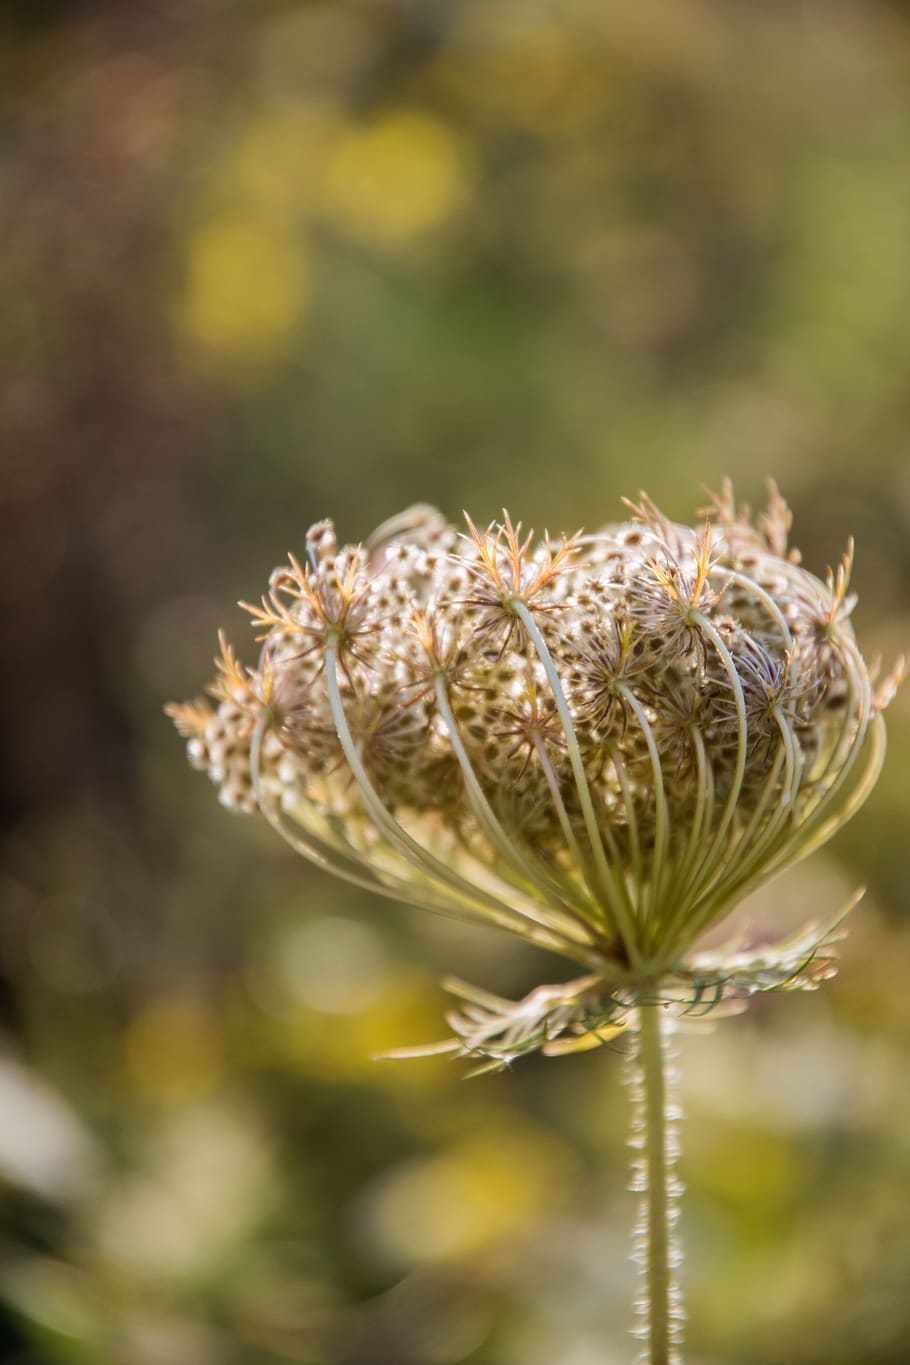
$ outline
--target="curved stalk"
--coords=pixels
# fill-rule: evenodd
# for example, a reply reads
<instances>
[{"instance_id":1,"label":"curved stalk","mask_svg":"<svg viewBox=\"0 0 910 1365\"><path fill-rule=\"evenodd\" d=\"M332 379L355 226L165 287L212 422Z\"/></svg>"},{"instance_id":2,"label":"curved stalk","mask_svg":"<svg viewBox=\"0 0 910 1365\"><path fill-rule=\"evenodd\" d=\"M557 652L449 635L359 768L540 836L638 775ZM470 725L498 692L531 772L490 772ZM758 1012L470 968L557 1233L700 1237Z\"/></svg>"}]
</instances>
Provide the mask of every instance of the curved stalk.
<instances>
[{"instance_id":1,"label":"curved stalk","mask_svg":"<svg viewBox=\"0 0 910 1365\"><path fill-rule=\"evenodd\" d=\"M666 857L669 841L669 816L662 764L651 726L642 705L625 683L620 683L618 689L635 715L648 750L654 785L655 807L655 834L648 894L648 903L652 919L656 919L657 912L660 902L661 887L667 875Z\"/></svg>"},{"instance_id":2,"label":"curved stalk","mask_svg":"<svg viewBox=\"0 0 910 1365\"><path fill-rule=\"evenodd\" d=\"M526 603L520 597L512 597L508 606L521 622L535 650L546 675L563 730L591 850L606 898L605 908L612 910L618 936L625 948L630 963L636 967L641 961L640 948L636 940L629 909L624 898L628 895L627 887L616 869L610 868L606 857L603 835L599 828L575 728L560 678L544 639Z\"/></svg>"}]
</instances>

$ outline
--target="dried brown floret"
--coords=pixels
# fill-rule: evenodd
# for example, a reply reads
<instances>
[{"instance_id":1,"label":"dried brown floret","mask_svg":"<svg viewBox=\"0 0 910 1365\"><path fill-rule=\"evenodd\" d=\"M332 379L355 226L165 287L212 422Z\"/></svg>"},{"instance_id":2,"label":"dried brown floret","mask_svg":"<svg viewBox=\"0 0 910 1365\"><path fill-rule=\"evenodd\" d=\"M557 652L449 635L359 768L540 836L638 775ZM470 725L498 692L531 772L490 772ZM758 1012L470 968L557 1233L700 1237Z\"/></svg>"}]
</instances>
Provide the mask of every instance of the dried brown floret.
<instances>
[{"instance_id":1,"label":"dried brown floret","mask_svg":"<svg viewBox=\"0 0 910 1365\"><path fill-rule=\"evenodd\" d=\"M364 547L338 546L332 522L320 522L307 533L306 558L276 570L260 607L248 608L260 630L260 666L246 671L223 639L212 708L197 703L169 709L196 765L208 771L229 806L262 812L302 851L342 875L395 896L494 924L569 955L611 982L643 980L679 970L696 938L750 888L828 837L868 792L882 755L880 709L894 692L896 673L874 692L849 622L851 551L825 583L803 570L788 545L790 511L772 484L768 510L754 523L725 484L701 533L672 522L642 494L630 522L538 545L509 518L461 536L435 511L422 506L386 522Z\"/></svg>"}]
</instances>

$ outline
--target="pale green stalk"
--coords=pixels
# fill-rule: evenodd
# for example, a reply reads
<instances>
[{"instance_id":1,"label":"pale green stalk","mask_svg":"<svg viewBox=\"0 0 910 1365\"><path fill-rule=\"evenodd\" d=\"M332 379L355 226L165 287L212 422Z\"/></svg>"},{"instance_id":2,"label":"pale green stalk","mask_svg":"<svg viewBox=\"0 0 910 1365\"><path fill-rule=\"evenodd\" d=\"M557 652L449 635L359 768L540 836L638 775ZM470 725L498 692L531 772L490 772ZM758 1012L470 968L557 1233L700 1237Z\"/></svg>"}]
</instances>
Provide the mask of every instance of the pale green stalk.
<instances>
[{"instance_id":1,"label":"pale green stalk","mask_svg":"<svg viewBox=\"0 0 910 1365\"><path fill-rule=\"evenodd\" d=\"M636 1332L643 1342L640 1365L680 1365L679 1343L682 1323L681 1295L674 1274L680 1257L675 1234L681 1187L674 1170L678 1149L675 1127L678 1113L669 1095L675 1078L670 1052L673 1022L664 1006L657 1003L642 1003L637 1010L637 1052L632 1056L627 1074L633 1097L633 1114L630 1144L635 1153L631 1188L642 1196L635 1236L634 1257L642 1273L642 1289L636 1304L639 1320Z\"/></svg>"}]
</instances>

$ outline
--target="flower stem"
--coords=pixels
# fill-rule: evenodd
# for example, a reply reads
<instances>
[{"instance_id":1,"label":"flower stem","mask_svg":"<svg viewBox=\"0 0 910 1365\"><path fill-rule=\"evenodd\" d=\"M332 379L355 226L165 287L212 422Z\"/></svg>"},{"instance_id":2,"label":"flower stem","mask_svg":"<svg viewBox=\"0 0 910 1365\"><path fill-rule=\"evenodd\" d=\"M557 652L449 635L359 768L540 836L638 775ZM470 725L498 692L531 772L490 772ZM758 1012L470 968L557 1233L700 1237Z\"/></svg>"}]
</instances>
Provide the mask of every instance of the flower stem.
<instances>
[{"instance_id":1,"label":"flower stem","mask_svg":"<svg viewBox=\"0 0 910 1365\"><path fill-rule=\"evenodd\" d=\"M629 1067L634 1107L630 1144L637 1153L633 1168L632 1188L641 1194L641 1208L635 1234L634 1257L641 1267L643 1285L637 1304L639 1316L638 1334L643 1339L642 1365L680 1365L679 1342L682 1321L681 1300L674 1273L679 1257L675 1234L681 1186L673 1170L679 1147L675 1127L678 1112L669 1097L675 1075L671 1059L672 1018L661 1005L644 1003L638 1007L638 1050Z\"/></svg>"}]
</instances>

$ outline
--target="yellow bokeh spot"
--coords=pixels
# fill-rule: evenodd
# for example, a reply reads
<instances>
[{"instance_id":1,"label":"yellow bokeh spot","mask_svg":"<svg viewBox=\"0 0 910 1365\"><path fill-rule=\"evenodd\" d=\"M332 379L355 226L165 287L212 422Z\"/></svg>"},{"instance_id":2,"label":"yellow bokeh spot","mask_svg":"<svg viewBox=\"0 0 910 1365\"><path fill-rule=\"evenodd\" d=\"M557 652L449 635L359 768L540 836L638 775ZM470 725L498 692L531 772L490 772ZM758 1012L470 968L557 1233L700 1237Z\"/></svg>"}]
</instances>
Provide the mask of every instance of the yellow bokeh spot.
<instances>
[{"instance_id":1,"label":"yellow bokeh spot","mask_svg":"<svg viewBox=\"0 0 910 1365\"><path fill-rule=\"evenodd\" d=\"M270 360L283 349L305 311L308 299L309 262L302 246L240 215L228 215L207 220L190 238L187 250L187 274L181 321L188 334L214 361L240 366Z\"/></svg>"},{"instance_id":2,"label":"yellow bokeh spot","mask_svg":"<svg viewBox=\"0 0 910 1365\"><path fill-rule=\"evenodd\" d=\"M126 1069L134 1086L146 1098L160 1104L180 1104L210 1092L220 1079L223 1062L216 1023L199 1002L188 997L174 997L157 1001L139 1013L127 1028L124 1045Z\"/></svg>"},{"instance_id":3,"label":"yellow bokeh spot","mask_svg":"<svg viewBox=\"0 0 910 1365\"><path fill-rule=\"evenodd\" d=\"M399 111L366 126L352 128L340 137L327 171L324 202L329 217L355 236L391 243L408 240L443 223L459 210L468 194L471 178L469 159L463 141L436 117L417 111Z\"/></svg>"},{"instance_id":4,"label":"yellow bokeh spot","mask_svg":"<svg viewBox=\"0 0 910 1365\"><path fill-rule=\"evenodd\" d=\"M276 1021L282 1052L294 1068L321 1079L367 1082L381 1087L425 1089L451 1079L451 1063L448 1057L416 1061L378 1060L385 1053L416 1038L432 1040L447 1032L441 1019L438 992L422 978L404 971L391 974L381 993L362 1008L347 1014L326 1014L298 1002Z\"/></svg>"},{"instance_id":5,"label":"yellow bokeh spot","mask_svg":"<svg viewBox=\"0 0 910 1365\"><path fill-rule=\"evenodd\" d=\"M565 1200L572 1176L572 1162L566 1150L553 1135L530 1123L514 1124L493 1123L437 1156L410 1162L390 1173L372 1195L365 1213L370 1235L387 1256L397 1263L411 1264L470 1255L487 1246L521 1235Z\"/></svg>"}]
</instances>

